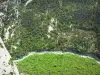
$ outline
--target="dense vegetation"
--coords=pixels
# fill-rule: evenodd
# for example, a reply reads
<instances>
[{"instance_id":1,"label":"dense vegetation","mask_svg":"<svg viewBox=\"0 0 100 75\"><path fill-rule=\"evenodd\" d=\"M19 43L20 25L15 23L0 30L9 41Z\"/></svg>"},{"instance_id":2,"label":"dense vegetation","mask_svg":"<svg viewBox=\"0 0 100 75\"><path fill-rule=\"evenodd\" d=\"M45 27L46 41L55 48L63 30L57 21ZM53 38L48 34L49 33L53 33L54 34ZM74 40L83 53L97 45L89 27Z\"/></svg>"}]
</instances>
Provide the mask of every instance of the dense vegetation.
<instances>
[{"instance_id":1,"label":"dense vegetation","mask_svg":"<svg viewBox=\"0 0 100 75\"><path fill-rule=\"evenodd\" d=\"M4 20L4 27L2 27L2 31L1 34L3 39L4 37L4 28L6 28L12 25L16 25L9 30L10 33L12 33L15 28L14 37L10 37L9 40L5 41L5 43L9 51L13 57L18 58L23 56L29 52L34 51L41 51L46 50L50 51L50 50L54 51L54 50L58 51L59 50L66 51L69 49L74 49L78 52L83 53L89 53L100 54L100 0L34 0L31 2L26 6L25 7L25 3L28 1L26 0L21 0L21 4L14 4L11 0L9 4L8 2L7 16ZM15 13L14 6L17 10L18 8L19 13L20 13L18 18L16 18L17 14ZM16 49L12 46L17 46L17 49ZM50 30L51 28L51 32Z\"/></svg>"},{"instance_id":2,"label":"dense vegetation","mask_svg":"<svg viewBox=\"0 0 100 75\"><path fill-rule=\"evenodd\" d=\"M99 1L89 0L74 0L76 1L68 0L34 0L25 7L22 5L20 9L21 15L20 17L22 21L21 20L22 30L21 28L20 44L17 49L16 51L18 52L18 50L26 53L32 51L51 50L60 50L65 51L69 49L74 49L81 53L98 53L100 48L99 43L100 43L99 41L100 35L99 37L100 27L100 21L99 23L100 16L99 12L100 10L99 5ZM49 31L49 27L51 26L54 29L51 31Z\"/></svg>"},{"instance_id":3,"label":"dense vegetation","mask_svg":"<svg viewBox=\"0 0 100 75\"><path fill-rule=\"evenodd\" d=\"M19 62L18 61L18 66L20 73L26 74L29 75L99 75L100 73L100 64L99 64L93 59L80 57L76 55L72 54L50 54L46 53L48 54L41 54L39 55L37 54L30 56L27 58Z\"/></svg>"}]
</instances>

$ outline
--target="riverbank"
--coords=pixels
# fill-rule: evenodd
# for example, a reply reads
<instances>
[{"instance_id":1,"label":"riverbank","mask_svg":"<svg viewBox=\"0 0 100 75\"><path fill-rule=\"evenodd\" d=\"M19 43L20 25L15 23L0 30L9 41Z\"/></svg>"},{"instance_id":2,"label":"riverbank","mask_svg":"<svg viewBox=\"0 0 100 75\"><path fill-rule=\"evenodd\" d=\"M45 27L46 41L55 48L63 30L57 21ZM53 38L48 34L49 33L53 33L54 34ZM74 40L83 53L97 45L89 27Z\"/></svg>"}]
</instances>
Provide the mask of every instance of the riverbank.
<instances>
[{"instance_id":1,"label":"riverbank","mask_svg":"<svg viewBox=\"0 0 100 75\"><path fill-rule=\"evenodd\" d=\"M100 59L99 59L95 56L91 54L84 54L86 55L79 54L75 52L68 52L56 51L45 51L41 52L33 52L27 53L29 54L20 59L12 61L16 63L21 61L32 55L36 54L40 55L38 54L47 54L45 53L52 54L71 54L79 56L84 58L88 58L96 60L98 64L99 63L100 65Z\"/></svg>"}]
</instances>

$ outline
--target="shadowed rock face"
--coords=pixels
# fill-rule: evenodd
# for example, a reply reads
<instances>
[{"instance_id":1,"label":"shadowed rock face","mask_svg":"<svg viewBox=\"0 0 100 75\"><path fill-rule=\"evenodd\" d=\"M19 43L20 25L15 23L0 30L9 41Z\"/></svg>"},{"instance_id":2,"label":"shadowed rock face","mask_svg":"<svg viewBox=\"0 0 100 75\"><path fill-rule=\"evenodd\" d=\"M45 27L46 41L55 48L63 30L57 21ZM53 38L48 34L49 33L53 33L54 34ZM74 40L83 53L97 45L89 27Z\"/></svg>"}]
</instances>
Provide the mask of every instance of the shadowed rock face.
<instances>
[{"instance_id":1,"label":"shadowed rock face","mask_svg":"<svg viewBox=\"0 0 100 75\"><path fill-rule=\"evenodd\" d=\"M100 54L96 54L96 55L100 60Z\"/></svg>"},{"instance_id":2,"label":"shadowed rock face","mask_svg":"<svg viewBox=\"0 0 100 75\"><path fill-rule=\"evenodd\" d=\"M3 10L6 8L7 4L7 0L2 0L4 1L0 0L0 13L2 9Z\"/></svg>"},{"instance_id":3,"label":"shadowed rock face","mask_svg":"<svg viewBox=\"0 0 100 75\"><path fill-rule=\"evenodd\" d=\"M8 0L0 0L0 2L3 2Z\"/></svg>"},{"instance_id":4,"label":"shadowed rock face","mask_svg":"<svg viewBox=\"0 0 100 75\"><path fill-rule=\"evenodd\" d=\"M7 8L8 4L7 6L8 1L7 3L8 0L0 0L0 37L1 35L3 30L4 24L5 21L6 23L6 18Z\"/></svg>"}]
</instances>

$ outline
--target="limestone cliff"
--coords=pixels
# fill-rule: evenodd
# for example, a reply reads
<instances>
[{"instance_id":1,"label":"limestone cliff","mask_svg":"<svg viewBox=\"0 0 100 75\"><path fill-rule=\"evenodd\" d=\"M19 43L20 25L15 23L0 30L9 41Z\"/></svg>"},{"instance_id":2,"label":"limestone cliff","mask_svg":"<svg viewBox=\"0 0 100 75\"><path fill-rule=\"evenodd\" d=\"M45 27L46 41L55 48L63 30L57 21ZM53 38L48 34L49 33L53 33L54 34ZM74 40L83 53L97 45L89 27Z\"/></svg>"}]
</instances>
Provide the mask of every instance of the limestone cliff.
<instances>
[{"instance_id":1,"label":"limestone cliff","mask_svg":"<svg viewBox=\"0 0 100 75\"><path fill-rule=\"evenodd\" d=\"M8 50L5 45L5 43L10 39L8 38L13 37L14 33L14 29L17 28L14 26L18 24L18 20L17 20L19 15L18 12L18 8L17 10L19 3L18 1L20 0L0 0L0 75L19 75L19 74L16 64L12 62L12 63L13 64L9 63L11 58L11 56Z\"/></svg>"}]
</instances>

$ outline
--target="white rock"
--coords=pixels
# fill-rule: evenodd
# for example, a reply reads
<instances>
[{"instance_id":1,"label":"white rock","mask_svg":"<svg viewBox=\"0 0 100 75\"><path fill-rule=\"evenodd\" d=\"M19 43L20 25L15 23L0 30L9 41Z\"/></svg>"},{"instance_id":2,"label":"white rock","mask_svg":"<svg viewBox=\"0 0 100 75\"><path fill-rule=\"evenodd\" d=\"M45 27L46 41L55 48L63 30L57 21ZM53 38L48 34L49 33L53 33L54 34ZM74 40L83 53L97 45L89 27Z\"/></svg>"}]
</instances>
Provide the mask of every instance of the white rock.
<instances>
[{"instance_id":1,"label":"white rock","mask_svg":"<svg viewBox=\"0 0 100 75\"><path fill-rule=\"evenodd\" d=\"M32 0L28 0L25 4L24 6L27 6L31 1L32 3Z\"/></svg>"}]
</instances>

